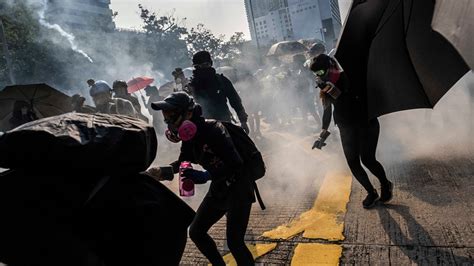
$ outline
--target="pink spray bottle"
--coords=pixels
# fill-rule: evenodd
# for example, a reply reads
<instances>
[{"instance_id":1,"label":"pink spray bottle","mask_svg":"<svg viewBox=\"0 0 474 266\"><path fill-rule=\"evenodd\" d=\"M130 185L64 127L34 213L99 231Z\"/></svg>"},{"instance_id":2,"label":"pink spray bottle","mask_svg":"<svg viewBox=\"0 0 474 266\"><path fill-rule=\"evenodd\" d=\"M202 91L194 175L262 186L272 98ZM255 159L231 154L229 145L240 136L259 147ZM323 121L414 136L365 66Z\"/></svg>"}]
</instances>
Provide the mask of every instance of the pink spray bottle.
<instances>
[{"instance_id":1,"label":"pink spray bottle","mask_svg":"<svg viewBox=\"0 0 474 266\"><path fill-rule=\"evenodd\" d=\"M190 162L184 161L185 162L181 162L179 169L179 192L180 196L185 197L189 197L194 195L194 187L195 185L193 181L183 176L183 171L186 169L191 169L193 168ZM183 179L187 179L185 180L183 182Z\"/></svg>"}]
</instances>

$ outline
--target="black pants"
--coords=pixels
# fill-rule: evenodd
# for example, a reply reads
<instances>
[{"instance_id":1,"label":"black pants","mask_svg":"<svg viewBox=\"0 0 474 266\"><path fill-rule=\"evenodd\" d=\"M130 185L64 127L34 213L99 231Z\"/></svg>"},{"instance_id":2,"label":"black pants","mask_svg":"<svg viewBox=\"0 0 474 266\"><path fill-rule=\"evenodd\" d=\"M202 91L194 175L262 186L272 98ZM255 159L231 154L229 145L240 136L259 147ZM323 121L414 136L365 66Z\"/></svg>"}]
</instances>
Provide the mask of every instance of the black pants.
<instances>
[{"instance_id":1,"label":"black pants","mask_svg":"<svg viewBox=\"0 0 474 266\"><path fill-rule=\"evenodd\" d=\"M190 227L189 233L190 237L197 247L208 259L213 265L226 265L213 240L207 233L211 226L221 219L225 214L227 217L226 234L228 246L238 265L254 265L253 257L244 242L244 238L250 214L251 204L245 205L234 206L227 210L224 210L216 207L213 203L213 199L209 198L205 198L198 209L195 218Z\"/></svg>"},{"instance_id":2,"label":"black pants","mask_svg":"<svg viewBox=\"0 0 474 266\"><path fill-rule=\"evenodd\" d=\"M338 126L340 130L341 140L345 157L353 175L361 185L365 188L367 192L373 192L374 188L360 162L365 166L377 177L381 184L387 184L388 182L383 166L376 159L376 151L380 129L379 123L377 119L374 119L369 121L368 125L346 125L342 124Z\"/></svg>"}]
</instances>

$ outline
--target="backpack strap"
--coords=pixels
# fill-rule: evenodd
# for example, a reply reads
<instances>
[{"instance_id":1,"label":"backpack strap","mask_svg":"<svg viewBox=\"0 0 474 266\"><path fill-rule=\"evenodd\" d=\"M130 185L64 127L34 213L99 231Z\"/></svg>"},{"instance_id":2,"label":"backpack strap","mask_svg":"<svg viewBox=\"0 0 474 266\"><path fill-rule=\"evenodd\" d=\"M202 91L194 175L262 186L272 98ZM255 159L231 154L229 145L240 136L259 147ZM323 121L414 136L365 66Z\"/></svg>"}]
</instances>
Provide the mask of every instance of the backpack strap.
<instances>
[{"instance_id":1,"label":"backpack strap","mask_svg":"<svg viewBox=\"0 0 474 266\"><path fill-rule=\"evenodd\" d=\"M255 181L254 180L253 185L255 194L258 202L260 206L261 210L265 210L266 208L266 207L263 201L259 192L258 187Z\"/></svg>"}]
</instances>

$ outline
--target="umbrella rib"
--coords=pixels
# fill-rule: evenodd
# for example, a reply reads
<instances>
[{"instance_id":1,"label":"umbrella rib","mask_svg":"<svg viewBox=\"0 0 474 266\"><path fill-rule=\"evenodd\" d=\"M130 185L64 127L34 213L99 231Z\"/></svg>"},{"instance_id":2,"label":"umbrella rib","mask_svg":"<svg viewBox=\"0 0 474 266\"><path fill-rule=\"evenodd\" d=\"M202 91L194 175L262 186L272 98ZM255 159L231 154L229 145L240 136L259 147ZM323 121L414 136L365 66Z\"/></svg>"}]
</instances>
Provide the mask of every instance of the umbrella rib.
<instances>
[{"instance_id":1,"label":"umbrella rib","mask_svg":"<svg viewBox=\"0 0 474 266\"><path fill-rule=\"evenodd\" d=\"M409 15L405 29L405 37L407 36L408 30L410 23L412 15L413 5L414 4L413 0L411 0L410 12Z\"/></svg>"}]
</instances>

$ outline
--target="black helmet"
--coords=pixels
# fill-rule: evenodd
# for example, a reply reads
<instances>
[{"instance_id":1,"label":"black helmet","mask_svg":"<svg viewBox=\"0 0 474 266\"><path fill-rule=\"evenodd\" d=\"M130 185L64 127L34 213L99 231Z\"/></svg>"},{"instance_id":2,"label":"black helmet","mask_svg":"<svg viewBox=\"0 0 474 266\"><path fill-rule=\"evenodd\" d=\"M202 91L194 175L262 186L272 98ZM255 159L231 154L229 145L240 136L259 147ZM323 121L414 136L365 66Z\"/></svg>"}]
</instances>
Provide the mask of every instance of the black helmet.
<instances>
[{"instance_id":1,"label":"black helmet","mask_svg":"<svg viewBox=\"0 0 474 266\"><path fill-rule=\"evenodd\" d=\"M325 54L320 54L312 59L311 62L310 67L311 71L316 72L320 70L322 70L326 71L330 66L332 62L332 58Z\"/></svg>"},{"instance_id":2,"label":"black helmet","mask_svg":"<svg viewBox=\"0 0 474 266\"><path fill-rule=\"evenodd\" d=\"M176 109L183 112L186 111L191 111L194 109L195 105L193 98L188 95L187 93L183 92L175 92L167 96L164 100L152 103L151 106L153 109L158 111L161 110L172 110Z\"/></svg>"},{"instance_id":3,"label":"black helmet","mask_svg":"<svg viewBox=\"0 0 474 266\"><path fill-rule=\"evenodd\" d=\"M118 87L123 87L127 88L128 87L127 83L123 80L116 80L113 82L113 86L112 86L114 89Z\"/></svg>"},{"instance_id":4,"label":"black helmet","mask_svg":"<svg viewBox=\"0 0 474 266\"><path fill-rule=\"evenodd\" d=\"M210 63L208 64L212 65L212 61L210 53L206 51L200 51L194 54L192 59L193 65L200 65L206 63Z\"/></svg>"}]
</instances>

